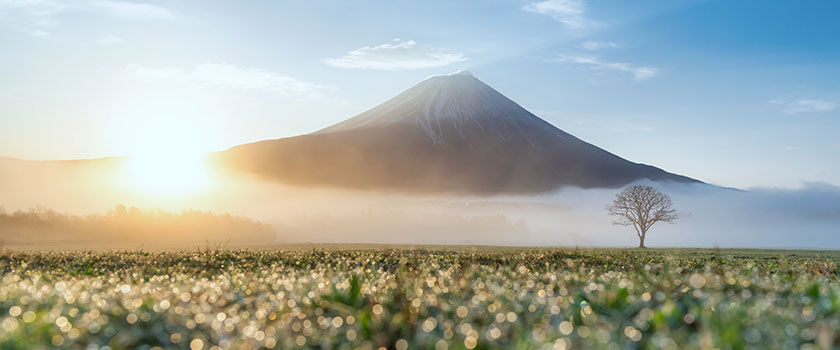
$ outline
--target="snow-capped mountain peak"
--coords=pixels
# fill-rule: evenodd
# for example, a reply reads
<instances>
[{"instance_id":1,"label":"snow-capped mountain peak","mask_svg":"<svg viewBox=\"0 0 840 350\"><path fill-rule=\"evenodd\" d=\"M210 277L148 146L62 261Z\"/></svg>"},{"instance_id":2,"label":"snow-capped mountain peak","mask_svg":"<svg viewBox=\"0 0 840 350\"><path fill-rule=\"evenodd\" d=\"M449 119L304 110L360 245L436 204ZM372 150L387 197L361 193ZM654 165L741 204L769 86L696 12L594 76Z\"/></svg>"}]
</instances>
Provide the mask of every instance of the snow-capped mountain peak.
<instances>
[{"instance_id":1,"label":"snow-capped mountain peak","mask_svg":"<svg viewBox=\"0 0 840 350\"><path fill-rule=\"evenodd\" d=\"M397 124L411 124L422 129L434 144L445 144L450 136L469 141L466 136L465 128L475 128L484 137L495 137L506 139L522 136L521 131L526 127L537 127L558 135L566 134L532 114L511 100L478 79L468 71L459 71L445 75L436 75L428 78L397 96L372 109L357 116L319 131L315 134L343 132L361 128L384 127Z\"/></svg>"}]
</instances>

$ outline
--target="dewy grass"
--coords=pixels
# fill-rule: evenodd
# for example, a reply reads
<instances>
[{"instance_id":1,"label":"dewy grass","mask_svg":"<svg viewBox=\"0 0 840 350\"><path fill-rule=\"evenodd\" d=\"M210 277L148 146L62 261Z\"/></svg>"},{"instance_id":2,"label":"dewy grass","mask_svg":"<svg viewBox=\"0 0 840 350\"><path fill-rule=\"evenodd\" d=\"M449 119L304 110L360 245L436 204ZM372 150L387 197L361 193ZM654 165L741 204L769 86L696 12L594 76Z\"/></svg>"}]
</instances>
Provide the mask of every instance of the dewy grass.
<instances>
[{"instance_id":1,"label":"dewy grass","mask_svg":"<svg viewBox=\"0 0 840 350\"><path fill-rule=\"evenodd\" d=\"M482 249L276 250L215 250L196 252L5 252L0 255L0 349L333 349L830 349L839 345L836 329L840 328L838 256L803 252L531 249Z\"/></svg>"}]
</instances>

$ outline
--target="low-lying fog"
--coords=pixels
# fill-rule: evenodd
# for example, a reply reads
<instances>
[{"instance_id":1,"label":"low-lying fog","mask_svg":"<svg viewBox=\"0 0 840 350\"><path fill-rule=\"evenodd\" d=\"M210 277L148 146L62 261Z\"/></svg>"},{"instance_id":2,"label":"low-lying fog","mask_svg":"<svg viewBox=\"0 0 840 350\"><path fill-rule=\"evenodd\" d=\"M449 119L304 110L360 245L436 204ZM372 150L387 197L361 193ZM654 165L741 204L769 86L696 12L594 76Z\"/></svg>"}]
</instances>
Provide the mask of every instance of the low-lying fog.
<instances>
[{"instance_id":1,"label":"low-lying fog","mask_svg":"<svg viewBox=\"0 0 840 350\"><path fill-rule=\"evenodd\" d=\"M295 188L230 174L213 174L208 181L182 192L169 186L160 191L131 184L118 161L87 163L44 163L1 160L0 168L0 204L7 213L40 205L71 215L103 214L118 204L179 212L186 208L243 216L272 225L277 233L276 243L350 243L581 246L635 247L638 242L632 227L614 226L605 211L618 189L589 190L569 188L538 196L469 197L450 195L422 195L366 192L337 189ZM660 223L653 226L645 243L652 247L723 247L840 249L840 188L824 184L805 184L799 189L753 189L742 191L703 185L651 184L671 196L681 217L673 224ZM235 244L248 245L247 239L232 233L230 239ZM8 243L15 232L0 232L0 239ZM190 241L203 242L208 238L196 234ZM145 237L130 237L127 241L144 241ZM33 245L51 243L34 240ZM15 237L18 242L27 238Z\"/></svg>"}]
</instances>

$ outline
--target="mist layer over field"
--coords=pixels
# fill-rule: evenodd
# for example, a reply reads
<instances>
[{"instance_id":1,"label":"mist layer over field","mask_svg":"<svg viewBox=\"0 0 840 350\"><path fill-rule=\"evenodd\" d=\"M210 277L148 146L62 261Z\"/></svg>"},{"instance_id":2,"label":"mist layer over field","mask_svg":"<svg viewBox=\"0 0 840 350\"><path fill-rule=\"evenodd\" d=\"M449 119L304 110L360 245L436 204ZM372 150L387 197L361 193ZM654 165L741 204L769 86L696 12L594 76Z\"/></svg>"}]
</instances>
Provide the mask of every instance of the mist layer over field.
<instances>
[{"instance_id":1,"label":"mist layer over field","mask_svg":"<svg viewBox=\"0 0 840 350\"><path fill-rule=\"evenodd\" d=\"M191 209L243 216L271 225L277 233L275 243L346 243L588 246L634 247L637 243L633 228L612 225L604 207L610 203L617 189L591 189L565 188L545 195L480 197L388 193L328 188L307 188L293 187L213 170L201 181L173 187L149 188L128 173L122 158L102 161L36 162L0 161L0 203L7 213L40 205L66 214L81 215L105 212L118 204L178 212ZM816 248L840 248L840 188L823 184L807 184L799 189L755 189L740 191L699 184L652 184L672 196L681 218L674 224L659 223L649 231L648 246L695 247ZM195 230L178 242L198 243L230 239L235 245L266 244L231 231L230 237L215 232L207 237ZM154 246L154 235L143 235L136 230L132 230L131 247L144 240ZM7 237L15 232L0 232Z\"/></svg>"}]
</instances>

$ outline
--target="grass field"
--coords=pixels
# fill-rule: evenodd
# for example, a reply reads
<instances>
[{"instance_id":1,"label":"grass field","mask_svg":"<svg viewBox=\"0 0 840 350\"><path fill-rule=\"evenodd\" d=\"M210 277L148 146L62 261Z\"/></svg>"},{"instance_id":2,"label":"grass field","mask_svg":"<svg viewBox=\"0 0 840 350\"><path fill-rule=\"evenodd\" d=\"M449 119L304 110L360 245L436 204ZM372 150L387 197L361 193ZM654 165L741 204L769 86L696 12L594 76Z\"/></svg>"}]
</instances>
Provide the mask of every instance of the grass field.
<instances>
[{"instance_id":1,"label":"grass field","mask_svg":"<svg viewBox=\"0 0 840 350\"><path fill-rule=\"evenodd\" d=\"M285 349L829 349L840 346L840 307L839 256L836 252L728 250L582 250L576 249L470 248L385 249L357 249L217 250L169 252L33 252L7 251L0 254L0 349Z\"/></svg>"}]
</instances>

